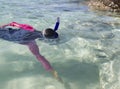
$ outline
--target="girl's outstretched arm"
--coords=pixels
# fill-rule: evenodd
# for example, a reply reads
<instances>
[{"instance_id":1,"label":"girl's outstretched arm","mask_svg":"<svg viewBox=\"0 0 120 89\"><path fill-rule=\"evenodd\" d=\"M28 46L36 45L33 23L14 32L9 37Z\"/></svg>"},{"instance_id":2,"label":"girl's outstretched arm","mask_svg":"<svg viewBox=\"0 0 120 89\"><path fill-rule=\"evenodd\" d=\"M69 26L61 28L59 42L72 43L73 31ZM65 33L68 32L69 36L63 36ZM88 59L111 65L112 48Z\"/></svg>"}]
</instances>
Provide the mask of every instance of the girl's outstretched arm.
<instances>
[{"instance_id":1,"label":"girl's outstretched arm","mask_svg":"<svg viewBox=\"0 0 120 89\"><path fill-rule=\"evenodd\" d=\"M59 81L63 83L62 79L58 76L58 74L52 67L45 57L44 57L40 54L39 49L35 41L33 41L29 42L28 44L26 44L29 48L32 53L37 59L37 60L41 62L42 66L48 71L50 71L55 78Z\"/></svg>"},{"instance_id":2,"label":"girl's outstretched arm","mask_svg":"<svg viewBox=\"0 0 120 89\"><path fill-rule=\"evenodd\" d=\"M37 59L40 63L41 61L42 66L48 71L52 71L54 69L52 67L45 57L40 54L39 49L35 41L32 41L27 44L27 45L29 49L32 53Z\"/></svg>"}]
</instances>

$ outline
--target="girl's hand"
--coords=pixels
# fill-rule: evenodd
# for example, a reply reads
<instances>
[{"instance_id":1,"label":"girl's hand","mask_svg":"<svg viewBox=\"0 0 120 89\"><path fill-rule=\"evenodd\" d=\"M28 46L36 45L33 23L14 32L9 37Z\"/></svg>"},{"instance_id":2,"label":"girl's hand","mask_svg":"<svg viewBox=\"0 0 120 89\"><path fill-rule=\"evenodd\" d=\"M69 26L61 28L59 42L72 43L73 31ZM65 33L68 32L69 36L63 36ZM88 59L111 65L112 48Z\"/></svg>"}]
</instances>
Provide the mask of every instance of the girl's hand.
<instances>
[{"instance_id":1,"label":"girl's hand","mask_svg":"<svg viewBox=\"0 0 120 89\"><path fill-rule=\"evenodd\" d=\"M58 71L52 70L51 71L51 72L56 79L60 82L63 83L63 81L59 76L57 72Z\"/></svg>"}]
</instances>

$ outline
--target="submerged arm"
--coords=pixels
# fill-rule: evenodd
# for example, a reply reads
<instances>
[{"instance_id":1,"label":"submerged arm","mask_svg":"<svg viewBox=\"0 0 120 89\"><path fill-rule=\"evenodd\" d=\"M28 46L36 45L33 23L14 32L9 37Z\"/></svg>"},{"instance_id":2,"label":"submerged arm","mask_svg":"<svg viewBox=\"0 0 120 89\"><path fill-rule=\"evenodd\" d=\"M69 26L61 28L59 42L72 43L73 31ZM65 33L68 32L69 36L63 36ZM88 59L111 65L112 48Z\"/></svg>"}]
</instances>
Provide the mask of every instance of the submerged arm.
<instances>
[{"instance_id":1,"label":"submerged arm","mask_svg":"<svg viewBox=\"0 0 120 89\"><path fill-rule=\"evenodd\" d=\"M41 62L42 66L48 71L49 71L53 70L52 66L50 64L44 56L43 56L39 53L39 49L35 41L33 41L27 44L27 45L32 53L37 59L37 60Z\"/></svg>"},{"instance_id":2,"label":"submerged arm","mask_svg":"<svg viewBox=\"0 0 120 89\"><path fill-rule=\"evenodd\" d=\"M27 44L27 45L32 53L38 60L39 61L40 61L42 65L46 70L51 72L52 74L58 81L63 82L62 80L58 75L58 74L52 67L45 57L44 57L39 53L39 49L35 41L33 41Z\"/></svg>"}]
</instances>

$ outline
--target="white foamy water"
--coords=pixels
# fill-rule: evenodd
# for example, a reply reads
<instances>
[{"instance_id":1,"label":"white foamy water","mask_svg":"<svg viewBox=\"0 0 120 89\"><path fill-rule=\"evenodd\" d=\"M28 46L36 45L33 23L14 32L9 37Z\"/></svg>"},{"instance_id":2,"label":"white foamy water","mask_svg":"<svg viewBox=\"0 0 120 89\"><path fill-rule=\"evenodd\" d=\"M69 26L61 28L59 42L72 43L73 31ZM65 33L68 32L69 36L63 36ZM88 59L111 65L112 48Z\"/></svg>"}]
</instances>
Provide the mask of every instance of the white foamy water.
<instances>
[{"instance_id":1,"label":"white foamy water","mask_svg":"<svg viewBox=\"0 0 120 89\"><path fill-rule=\"evenodd\" d=\"M50 45L49 43L37 40L36 41L39 46L41 54L44 55L60 75L64 82L63 84L56 80L50 73L45 71L42 66L29 51L26 46L2 40L0 40L0 88L3 89L120 89L120 47L120 20L119 15L110 15L113 13L100 12L95 12L91 11L88 7L81 2L79 2L76 0L58 0L60 1L52 0L26 0L22 1L16 0L0 0L0 25L2 25L13 21L30 24L40 31L48 27L54 27L55 22L57 17L59 16L61 21L60 26L58 33L60 34L60 41L54 45Z\"/></svg>"}]
</instances>

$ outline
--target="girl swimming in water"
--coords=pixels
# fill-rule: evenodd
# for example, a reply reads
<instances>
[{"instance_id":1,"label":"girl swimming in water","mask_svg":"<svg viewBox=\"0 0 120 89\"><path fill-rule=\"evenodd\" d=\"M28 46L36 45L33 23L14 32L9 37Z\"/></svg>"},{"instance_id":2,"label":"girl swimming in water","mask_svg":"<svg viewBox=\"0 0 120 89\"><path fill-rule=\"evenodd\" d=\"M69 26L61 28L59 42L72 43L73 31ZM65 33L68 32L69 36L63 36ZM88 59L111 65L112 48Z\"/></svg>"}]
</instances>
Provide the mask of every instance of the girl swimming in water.
<instances>
[{"instance_id":1,"label":"girl swimming in water","mask_svg":"<svg viewBox=\"0 0 120 89\"><path fill-rule=\"evenodd\" d=\"M59 80L60 79L57 74L57 73L50 64L45 57L40 54L38 45L36 44L35 39L39 38L43 40L46 39L57 39L59 36L57 32L56 31L58 30L59 24L59 18L57 18L57 21L55 25L54 29L50 28L48 28L42 31L38 31L34 28L31 26L27 24L21 24L16 22L12 22L6 25L1 26L0 29L0 38L8 41L16 42L20 44L27 45L29 49L32 53L42 65L46 70L51 72L54 76L56 78Z\"/></svg>"}]
</instances>

